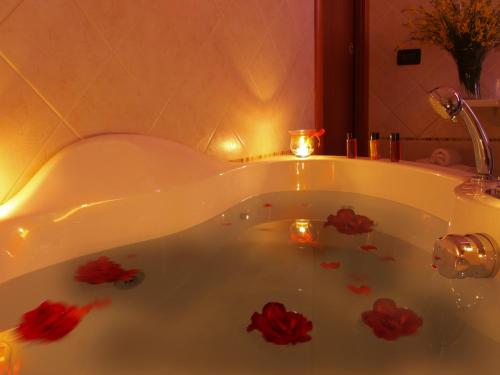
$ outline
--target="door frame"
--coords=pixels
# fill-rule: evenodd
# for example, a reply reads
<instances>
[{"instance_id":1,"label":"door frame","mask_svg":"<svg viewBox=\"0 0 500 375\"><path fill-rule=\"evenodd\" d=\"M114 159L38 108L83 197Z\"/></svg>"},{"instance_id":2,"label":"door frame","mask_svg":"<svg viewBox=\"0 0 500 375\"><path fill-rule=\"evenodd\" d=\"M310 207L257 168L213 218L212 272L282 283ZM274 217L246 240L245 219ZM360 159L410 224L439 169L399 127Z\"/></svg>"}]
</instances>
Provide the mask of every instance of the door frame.
<instances>
[{"instance_id":1,"label":"door frame","mask_svg":"<svg viewBox=\"0 0 500 375\"><path fill-rule=\"evenodd\" d=\"M367 157L368 153L369 127L368 122L369 100L369 40L368 35L369 25L368 0L348 0L353 2L352 14L353 18L352 25L339 25L339 27L352 27L352 41L354 48L352 90L352 104L346 108L337 106L333 103L326 103L332 99L328 97L328 89L337 83L333 81L331 75L324 73L335 68L331 58L327 58L332 52L324 42L332 39L331 33L335 32L335 25L331 28L331 15L327 14L328 8L332 0L314 0L315 19L315 122L316 128L325 128L330 135L325 137L325 141L321 153L345 155L345 132L352 131L358 139L358 155ZM324 119L331 119L338 115L346 119L352 119L345 123L332 124L331 120L327 124ZM342 115L340 111L353 111Z\"/></svg>"}]
</instances>

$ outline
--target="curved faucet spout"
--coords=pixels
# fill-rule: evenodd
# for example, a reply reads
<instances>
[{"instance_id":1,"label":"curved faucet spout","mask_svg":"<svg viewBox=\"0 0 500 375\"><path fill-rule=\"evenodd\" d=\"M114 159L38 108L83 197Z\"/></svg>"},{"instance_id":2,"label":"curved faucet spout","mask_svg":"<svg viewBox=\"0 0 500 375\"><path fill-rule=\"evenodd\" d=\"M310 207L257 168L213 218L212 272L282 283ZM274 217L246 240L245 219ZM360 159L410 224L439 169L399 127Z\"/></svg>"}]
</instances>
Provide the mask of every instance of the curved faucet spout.
<instances>
[{"instance_id":1,"label":"curved faucet spout","mask_svg":"<svg viewBox=\"0 0 500 375\"><path fill-rule=\"evenodd\" d=\"M429 95L429 101L431 105L438 114L444 118L456 122L458 117L463 119L473 144L476 168L478 174L481 178L488 179L492 178L493 168L493 159L491 149L488 138L484 129L479 120L468 104L463 100L457 92L450 88L440 87L431 91Z\"/></svg>"}]
</instances>

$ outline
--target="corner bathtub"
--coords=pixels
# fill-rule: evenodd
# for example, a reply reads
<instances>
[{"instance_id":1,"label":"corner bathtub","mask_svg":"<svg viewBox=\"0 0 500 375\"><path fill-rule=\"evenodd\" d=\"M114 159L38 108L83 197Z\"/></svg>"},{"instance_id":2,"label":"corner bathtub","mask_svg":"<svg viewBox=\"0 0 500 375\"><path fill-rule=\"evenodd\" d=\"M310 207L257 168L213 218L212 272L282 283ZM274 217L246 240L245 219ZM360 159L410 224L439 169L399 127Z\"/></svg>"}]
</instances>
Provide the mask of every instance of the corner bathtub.
<instances>
[{"instance_id":1,"label":"corner bathtub","mask_svg":"<svg viewBox=\"0 0 500 375\"><path fill-rule=\"evenodd\" d=\"M495 279L444 280L432 267L431 250L435 239L448 233L486 233L500 243L500 204L493 198L467 192L467 175L444 168L427 169L410 162L395 163L317 156L302 160L284 157L244 164L227 163L212 159L169 141L134 135L109 135L87 139L65 149L50 160L20 193L0 207L0 296L3 302L0 324L0 373L31 375L60 374L353 374L464 374L474 371L495 375L500 365L499 282ZM48 343L23 339L15 329L24 314L47 300L81 306L103 298L112 300L110 306L88 313L68 335ZM267 302L278 302L308 318L313 324L308 341L276 346L257 331L246 332L254 312L260 313ZM389 298L418 315L423 322L416 332L389 340L376 336L360 317L380 298ZM79 267L104 255L128 269L140 269L144 274L137 284L119 287L119 283L88 284L77 281L74 276ZM371 232L345 234L324 222L346 207L374 221ZM298 220L306 221L312 237L307 241L295 241L292 233Z\"/></svg>"}]
</instances>

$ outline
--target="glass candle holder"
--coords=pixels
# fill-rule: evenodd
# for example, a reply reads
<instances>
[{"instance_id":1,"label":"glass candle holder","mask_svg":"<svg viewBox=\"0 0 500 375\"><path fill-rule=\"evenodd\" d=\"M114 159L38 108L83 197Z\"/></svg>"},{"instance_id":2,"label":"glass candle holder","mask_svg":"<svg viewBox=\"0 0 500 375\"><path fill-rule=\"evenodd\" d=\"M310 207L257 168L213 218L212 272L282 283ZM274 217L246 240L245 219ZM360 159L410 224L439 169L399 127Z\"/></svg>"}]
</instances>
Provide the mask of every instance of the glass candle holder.
<instances>
[{"instance_id":1,"label":"glass candle holder","mask_svg":"<svg viewBox=\"0 0 500 375\"><path fill-rule=\"evenodd\" d=\"M290 240L295 243L300 244L313 244L315 241L313 227L309 219L297 219L292 222L290 229Z\"/></svg>"},{"instance_id":2,"label":"glass candle holder","mask_svg":"<svg viewBox=\"0 0 500 375\"><path fill-rule=\"evenodd\" d=\"M316 148L320 146L320 137L325 133L324 129L317 130L315 129L301 129L299 130L290 130L289 133L291 137L290 144L290 149L293 154L297 157L301 158L305 158L309 156L314 152Z\"/></svg>"}]
</instances>

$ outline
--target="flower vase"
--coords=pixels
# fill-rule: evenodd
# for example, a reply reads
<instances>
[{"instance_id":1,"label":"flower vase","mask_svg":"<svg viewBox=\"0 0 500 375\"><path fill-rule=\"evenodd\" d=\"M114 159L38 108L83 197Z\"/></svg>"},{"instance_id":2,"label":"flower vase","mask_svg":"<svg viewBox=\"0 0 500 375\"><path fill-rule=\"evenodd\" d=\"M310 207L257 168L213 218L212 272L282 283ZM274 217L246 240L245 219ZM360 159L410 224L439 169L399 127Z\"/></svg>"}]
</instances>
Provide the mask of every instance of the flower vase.
<instances>
[{"instance_id":1,"label":"flower vase","mask_svg":"<svg viewBox=\"0 0 500 375\"><path fill-rule=\"evenodd\" d=\"M478 99L481 97L480 90L480 79L482 67L486 52L483 48L470 48L466 49L458 49L450 51L457 65L459 78L461 84L465 90L467 98L472 99Z\"/></svg>"}]
</instances>

